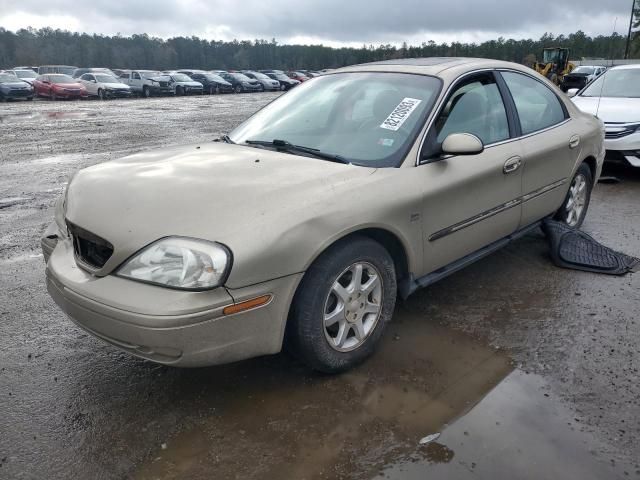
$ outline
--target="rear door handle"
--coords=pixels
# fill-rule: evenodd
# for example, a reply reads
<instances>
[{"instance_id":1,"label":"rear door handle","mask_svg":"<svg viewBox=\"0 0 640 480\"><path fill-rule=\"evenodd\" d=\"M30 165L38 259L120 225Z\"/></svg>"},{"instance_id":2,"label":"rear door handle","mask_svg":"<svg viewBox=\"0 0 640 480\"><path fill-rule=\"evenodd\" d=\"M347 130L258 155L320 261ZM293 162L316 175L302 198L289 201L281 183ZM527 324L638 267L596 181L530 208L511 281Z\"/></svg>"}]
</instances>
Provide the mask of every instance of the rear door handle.
<instances>
[{"instance_id":1,"label":"rear door handle","mask_svg":"<svg viewBox=\"0 0 640 480\"><path fill-rule=\"evenodd\" d=\"M514 172L519 169L522 164L522 159L518 156L514 156L516 157L512 157L505 162L503 168L503 172L504 174L508 174Z\"/></svg>"},{"instance_id":2,"label":"rear door handle","mask_svg":"<svg viewBox=\"0 0 640 480\"><path fill-rule=\"evenodd\" d=\"M572 136L569 142L569 146L572 150L573 149L579 146L580 142L580 137L579 135L576 135Z\"/></svg>"}]
</instances>

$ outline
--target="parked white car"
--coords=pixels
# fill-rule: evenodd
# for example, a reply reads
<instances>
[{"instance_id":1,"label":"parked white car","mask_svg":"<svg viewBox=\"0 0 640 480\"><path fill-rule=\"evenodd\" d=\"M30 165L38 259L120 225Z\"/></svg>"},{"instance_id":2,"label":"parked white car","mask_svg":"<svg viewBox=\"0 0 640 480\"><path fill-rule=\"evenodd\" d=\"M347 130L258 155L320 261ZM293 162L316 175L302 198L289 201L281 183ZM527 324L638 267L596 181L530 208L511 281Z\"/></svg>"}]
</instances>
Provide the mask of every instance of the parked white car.
<instances>
[{"instance_id":1,"label":"parked white car","mask_svg":"<svg viewBox=\"0 0 640 480\"><path fill-rule=\"evenodd\" d=\"M86 73L80 77L80 81L85 87L89 95L97 97L103 100L111 98L122 98L131 96L131 88L111 75L100 73Z\"/></svg>"},{"instance_id":2,"label":"parked white car","mask_svg":"<svg viewBox=\"0 0 640 480\"><path fill-rule=\"evenodd\" d=\"M570 89L568 93L577 107L588 113L592 113L604 121L606 130L605 143L608 159L625 161L635 167L640 167L640 64L619 66L610 69L597 79L581 92L576 89Z\"/></svg>"}]
</instances>

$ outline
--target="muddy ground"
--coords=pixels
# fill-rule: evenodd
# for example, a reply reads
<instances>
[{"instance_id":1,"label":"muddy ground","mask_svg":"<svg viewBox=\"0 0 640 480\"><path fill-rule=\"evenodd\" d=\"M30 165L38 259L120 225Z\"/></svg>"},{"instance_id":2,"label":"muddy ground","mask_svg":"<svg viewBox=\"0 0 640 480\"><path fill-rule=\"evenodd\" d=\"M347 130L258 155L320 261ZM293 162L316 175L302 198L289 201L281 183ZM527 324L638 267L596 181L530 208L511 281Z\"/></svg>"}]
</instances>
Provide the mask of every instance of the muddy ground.
<instances>
[{"instance_id":1,"label":"muddy ground","mask_svg":"<svg viewBox=\"0 0 640 480\"><path fill-rule=\"evenodd\" d=\"M213 141L278 94L256 94L145 100L13 103L0 106L0 479L313 478L489 478L574 479L640 478L640 274L616 278L560 269L551 265L543 235L537 232L437 284L419 292L398 307L381 349L372 360L346 375L331 377L314 374L283 354L230 365L189 371L167 368L130 357L80 331L61 313L46 293L39 237L52 216L52 206L70 175L80 168L155 146ZM597 185L584 229L609 246L636 255L640 254L640 171L610 166L606 171L620 178L620 183ZM418 442L432 433L441 435L423 446Z\"/></svg>"}]
</instances>

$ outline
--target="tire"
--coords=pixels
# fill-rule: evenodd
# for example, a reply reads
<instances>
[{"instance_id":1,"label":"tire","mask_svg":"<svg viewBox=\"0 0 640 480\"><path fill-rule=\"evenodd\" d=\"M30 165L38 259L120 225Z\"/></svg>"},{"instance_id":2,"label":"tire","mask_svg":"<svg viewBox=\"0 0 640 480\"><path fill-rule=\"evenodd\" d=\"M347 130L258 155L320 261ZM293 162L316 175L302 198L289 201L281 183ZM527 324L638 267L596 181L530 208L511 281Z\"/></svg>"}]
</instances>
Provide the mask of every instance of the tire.
<instances>
[{"instance_id":1,"label":"tire","mask_svg":"<svg viewBox=\"0 0 640 480\"><path fill-rule=\"evenodd\" d=\"M285 84L281 84L280 86L280 90L283 91L285 91L287 88Z\"/></svg>"},{"instance_id":2,"label":"tire","mask_svg":"<svg viewBox=\"0 0 640 480\"><path fill-rule=\"evenodd\" d=\"M265 90L265 86L262 84L260 84L259 90L261 91L259 92L264 92Z\"/></svg>"},{"instance_id":3,"label":"tire","mask_svg":"<svg viewBox=\"0 0 640 480\"><path fill-rule=\"evenodd\" d=\"M33 98L35 97L27 97L27 101L33 101Z\"/></svg>"},{"instance_id":4,"label":"tire","mask_svg":"<svg viewBox=\"0 0 640 480\"><path fill-rule=\"evenodd\" d=\"M55 92L51 91L50 92L50 99L53 101L57 101L57 96Z\"/></svg>"},{"instance_id":5,"label":"tire","mask_svg":"<svg viewBox=\"0 0 640 480\"><path fill-rule=\"evenodd\" d=\"M306 272L293 299L286 330L286 348L312 369L326 373L337 373L345 371L361 363L373 353L381 338L386 325L391 320L396 300L397 288L394 262L383 246L367 237L355 236L338 242L321 255ZM358 265L361 267L360 282L356 282ZM371 291L363 290L371 281L373 286ZM335 320L325 326L325 317Z\"/></svg>"},{"instance_id":6,"label":"tire","mask_svg":"<svg viewBox=\"0 0 640 480\"><path fill-rule=\"evenodd\" d=\"M586 163L582 163L578 169L571 182L569 190L562 205L555 214L554 218L565 223L572 228L579 229L582 225L586 216L590 201L591 194L593 187L593 178L590 167Z\"/></svg>"},{"instance_id":7,"label":"tire","mask_svg":"<svg viewBox=\"0 0 640 480\"><path fill-rule=\"evenodd\" d=\"M235 94L236 93L242 93L243 90L241 85L236 85L236 87L234 87Z\"/></svg>"},{"instance_id":8,"label":"tire","mask_svg":"<svg viewBox=\"0 0 640 480\"><path fill-rule=\"evenodd\" d=\"M151 96L151 91L149 87L148 86L144 86L142 92L144 97L146 98L150 98Z\"/></svg>"},{"instance_id":9,"label":"tire","mask_svg":"<svg viewBox=\"0 0 640 480\"><path fill-rule=\"evenodd\" d=\"M98 89L98 98L101 100L105 100L106 98L104 91L102 89Z\"/></svg>"}]
</instances>

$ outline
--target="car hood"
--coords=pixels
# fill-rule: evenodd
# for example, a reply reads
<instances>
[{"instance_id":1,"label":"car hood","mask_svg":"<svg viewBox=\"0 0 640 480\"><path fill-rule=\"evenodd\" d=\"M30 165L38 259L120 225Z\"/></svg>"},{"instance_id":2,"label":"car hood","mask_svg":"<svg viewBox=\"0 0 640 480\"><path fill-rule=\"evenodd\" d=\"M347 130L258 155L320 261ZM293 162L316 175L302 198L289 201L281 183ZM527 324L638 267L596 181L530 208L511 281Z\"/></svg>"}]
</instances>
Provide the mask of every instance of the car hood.
<instances>
[{"instance_id":1,"label":"car hood","mask_svg":"<svg viewBox=\"0 0 640 480\"><path fill-rule=\"evenodd\" d=\"M193 81L180 81L178 82L173 82L177 85L184 86L196 87L200 87L203 85L199 82Z\"/></svg>"},{"instance_id":2,"label":"car hood","mask_svg":"<svg viewBox=\"0 0 640 480\"><path fill-rule=\"evenodd\" d=\"M357 194L358 190L353 188L353 183L371 176L375 169L341 164L246 146L212 143L151 151L100 164L80 171L69 184L66 205L66 220L107 240L114 246L114 254L97 275L106 275L140 249L162 237L177 235L216 241L227 245L234 252L242 256L243 248L258 236L267 240L269 233L285 239L287 230L318 214L329 203L337 201L341 194Z\"/></svg>"},{"instance_id":3,"label":"car hood","mask_svg":"<svg viewBox=\"0 0 640 480\"><path fill-rule=\"evenodd\" d=\"M603 97L599 103L599 97L589 97L580 96L572 98L574 104L582 111L596 115L606 123L618 122L616 123L633 123L640 122L640 98L621 98Z\"/></svg>"},{"instance_id":4,"label":"car hood","mask_svg":"<svg viewBox=\"0 0 640 480\"><path fill-rule=\"evenodd\" d=\"M51 85L54 87L63 88L72 88L77 89L84 88L84 85L80 83L56 83Z\"/></svg>"},{"instance_id":5,"label":"car hood","mask_svg":"<svg viewBox=\"0 0 640 480\"><path fill-rule=\"evenodd\" d=\"M12 81L10 82L4 82L0 84L4 87L15 88L29 87L29 85L27 82L19 81Z\"/></svg>"}]
</instances>

